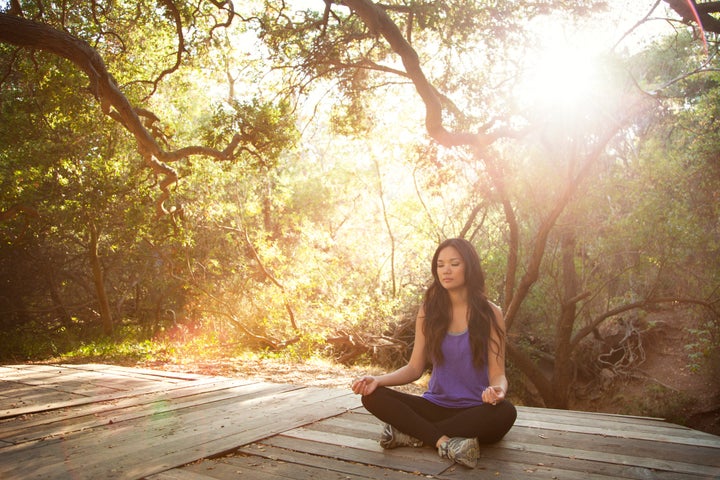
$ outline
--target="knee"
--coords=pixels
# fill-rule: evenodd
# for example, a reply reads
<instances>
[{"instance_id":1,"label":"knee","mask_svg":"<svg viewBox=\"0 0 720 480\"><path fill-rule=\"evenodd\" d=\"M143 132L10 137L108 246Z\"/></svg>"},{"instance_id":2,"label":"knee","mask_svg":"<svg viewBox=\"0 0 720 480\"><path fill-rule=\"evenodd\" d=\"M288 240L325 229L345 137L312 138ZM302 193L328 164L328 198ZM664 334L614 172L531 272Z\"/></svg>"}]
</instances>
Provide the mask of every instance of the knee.
<instances>
[{"instance_id":1,"label":"knee","mask_svg":"<svg viewBox=\"0 0 720 480\"><path fill-rule=\"evenodd\" d=\"M507 423L511 426L515 423L517 416L517 411L515 407L511 402L507 401L503 401L500 405L502 414L505 419L506 419Z\"/></svg>"},{"instance_id":2,"label":"knee","mask_svg":"<svg viewBox=\"0 0 720 480\"><path fill-rule=\"evenodd\" d=\"M506 435L515 423L517 416L517 411L514 405L508 401L504 401L497 405L496 418L496 430L492 436L491 443L497 442Z\"/></svg>"},{"instance_id":3,"label":"knee","mask_svg":"<svg viewBox=\"0 0 720 480\"><path fill-rule=\"evenodd\" d=\"M360 398L363 405L368 411L372 413L376 410L376 406L381 403L381 399L384 395L384 391L385 387L379 387L372 393L368 395L364 395Z\"/></svg>"}]
</instances>

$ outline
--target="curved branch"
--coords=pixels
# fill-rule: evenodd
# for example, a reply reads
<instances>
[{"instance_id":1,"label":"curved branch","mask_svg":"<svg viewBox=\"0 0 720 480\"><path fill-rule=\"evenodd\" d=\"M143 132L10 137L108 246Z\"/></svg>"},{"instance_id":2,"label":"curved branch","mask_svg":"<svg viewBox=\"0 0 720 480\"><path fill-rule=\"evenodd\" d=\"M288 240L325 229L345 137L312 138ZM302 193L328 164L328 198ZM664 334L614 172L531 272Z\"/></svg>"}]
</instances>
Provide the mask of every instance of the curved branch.
<instances>
[{"instance_id":1,"label":"curved branch","mask_svg":"<svg viewBox=\"0 0 720 480\"><path fill-rule=\"evenodd\" d=\"M67 33L56 29L51 26L0 12L0 42L11 44L20 47L38 50L53 54L70 61L87 75L92 93L99 102L103 113L117 121L134 136L138 150L146 164L156 176L162 177L158 185L162 192L156 204L158 213L165 214L174 212L165 208L164 203L170 196L169 187L178 181L177 172L166 163L191 155L205 155L219 159L234 159L235 151L241 139L237 134L226 148L222 151L204 147L189 147L171 152L164 151L140 119L139 112L144 116L151 119L155 116L144 110L135 109L118 87L99 53L86 42Z\"/></svg>"},{"instance_id":2,"label":"curved branch","mask_svg":"<svg viewBox=\"0 0 720 480\"><path fill-rule=\"evenodd\" d=\"M430 136L445 147L466 145L481 148L486 147L502 136L500 132L489 133L481 130L477 133L463 132L451 132L443 126L442 116L443 110L441 101L435 89L427 79L421 67L418 54L406 39L403 33L387 14L385 10L370 0L345 0L341 2L355 12L364 22L372 34L381 34L389 44L394 52L400 56L406 71L426 107L426 128ZM505 135L510 135L510 132L501 132Z\"/></svg>"},{"instance_id":3,"label":"curved branch","mask_svg":"<svg viewBox=\"0 0 720 480\"><path fill-rule=\"evenodd\" d=\"M176 71L180 67L182 60L182 55L185 50L185 41L183 33L183 26L180 14L172 0L160 0L160 3L166 7L175 24L175 30L178 41L175 64L172 66L162 71L158 77L153 82L153 90L145 97L148 98L154 94L161 80L166 76Z\"/></svg>"},{"instance_id":4,"label":"curved branch","mask_svg":"<svg viewBox=\"0 0 720 480\"><path fill-rule=\"evenodd\" d=\"M710 310L715 316L720 317L720 312L715 309L715 302L711 302L706 300L687 297L660 297L647 299L622 305L603 314L595 318L592 322L581 329L575 334L570 344L570 350L574 350L582 339L590 334L604 321L612 317L631 310L642 309L648 306L666 303L678 303L700 305Z\"/></svg>"},{"instance_id":5,"label":"curved branch","mask_svg":"<svg viewBox=\"0 0 720 480\"><path fill-rule=\"evenodd\" d=\"M699 23L698 27L705 32L720 33L720 21L710 14L720 13L720 2L715 1L699 3L694 0L665 0L668 5L679 15L685 24Z\"/></svg>"},{"instance_id":6,"label":"curved branch","mask_svg":"<svg viewBox=\"0 0 720 480\"><path fill-rule=\"evenodd\" d=\"M34 218L39 218L40 216L39 212L34 207L27 205L20 204L16 204L5 210L0 210L0 222L8 220L21 214Z\"/></svg>"}]
</instances>

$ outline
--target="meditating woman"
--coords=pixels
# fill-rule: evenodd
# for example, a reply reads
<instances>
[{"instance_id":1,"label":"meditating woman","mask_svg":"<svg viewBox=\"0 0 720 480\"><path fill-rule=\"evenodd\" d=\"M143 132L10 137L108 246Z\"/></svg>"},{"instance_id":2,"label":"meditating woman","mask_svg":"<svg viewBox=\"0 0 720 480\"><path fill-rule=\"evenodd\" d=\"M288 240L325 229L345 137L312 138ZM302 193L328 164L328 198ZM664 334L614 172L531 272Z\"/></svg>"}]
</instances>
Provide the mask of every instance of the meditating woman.
<instances>
[{"instance_id":1,"label":"meditating woman","mask_svg":"<svg viewBox=\"0 0 720 480\"><path fill-rule=\"evenodd\" d=\"M497 443L509 430L516 420L516 409L506 398L508 383L505 373L505 327L501 309L486 299L484 275L477 252L470 242L458 238L445 240L436 250L431 265L433 281L427 290L416 320L414 347L409 362L393 372L378 376L365 376L354 381L351 389L362 396L362 402L366 409L386 424L379 443L386 449L407 446L435 446L440 456L469 467L477 466L480 444ZM431 362L432 372L427 391L421 396L404 393L387 387L404 385L419 379Z\"/></svg>"}]
</instances>

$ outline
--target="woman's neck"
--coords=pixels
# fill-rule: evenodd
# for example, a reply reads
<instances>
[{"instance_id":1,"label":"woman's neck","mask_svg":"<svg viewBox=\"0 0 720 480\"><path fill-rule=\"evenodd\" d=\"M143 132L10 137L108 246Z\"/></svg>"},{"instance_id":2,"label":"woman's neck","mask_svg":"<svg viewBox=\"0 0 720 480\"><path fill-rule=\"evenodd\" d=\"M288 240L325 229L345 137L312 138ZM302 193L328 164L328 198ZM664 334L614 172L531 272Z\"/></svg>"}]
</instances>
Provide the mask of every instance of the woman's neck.
<instances>
[{"instance_id":1,"label":"woman's neck","mask_svg":"<svg viewBox=\"0 0 720 480\"><path fill-rule=\"evenodd\" d=\"M468 302L468 296L466 288L462 288L457 290L448 290L448 294L453 308L459 307L466 306Z\"/></svg>"},{"instance_id":2,"label":"woman's neck","mask_svg":"<svg viewBox=\"0 0 720 480\"><path fill-rule=\"evenodd\" d=\"M448 332L452 334L462 333L468 329L468 313L467 290L465 289L454 291L448 291L451 301L450 318L450 322L448 326Z\"/></svg>"}]
</instances>

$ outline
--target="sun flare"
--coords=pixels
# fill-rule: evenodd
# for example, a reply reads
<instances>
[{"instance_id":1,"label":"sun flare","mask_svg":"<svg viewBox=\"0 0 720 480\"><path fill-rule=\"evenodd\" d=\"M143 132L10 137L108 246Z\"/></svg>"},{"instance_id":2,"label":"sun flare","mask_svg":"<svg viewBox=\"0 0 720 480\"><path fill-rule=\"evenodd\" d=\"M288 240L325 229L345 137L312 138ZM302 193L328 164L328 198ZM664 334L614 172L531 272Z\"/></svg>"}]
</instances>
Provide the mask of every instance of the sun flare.
<instances>
[{"instance_id":1,"label":"sun flare","mask_svg":"<svg viewBox=\"0 0 720 480\"><path fill-rule=\"evenodd\" d=\"M566 45L561 45L550 48L541 53L535 60L529 71L524 88L529 96L542 106L567 109L582 103L592 91L597 72L597 67L588 53Z\"/></svg>"},{"instance_id":2,"label":"sun flare","mask_svg":"<svg viewBox=\"0 0 720 480\"><path fill-rule=\"evenodd\" d=\"M612 31L600 31L562 22L559 18L548 17L537 21L530 27L536 34L537 43L526 52L520 62L523 73L519 77L515 92L516 102L521 109L532 109L541 112L562 112L569 115L581 112L589 103L597 99L598 90L602 90L602 79L603 74L602 61L603 54L609 52L617 35Z\"/></svg>"}]
</instances>

